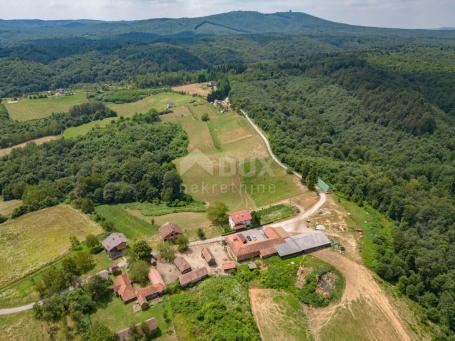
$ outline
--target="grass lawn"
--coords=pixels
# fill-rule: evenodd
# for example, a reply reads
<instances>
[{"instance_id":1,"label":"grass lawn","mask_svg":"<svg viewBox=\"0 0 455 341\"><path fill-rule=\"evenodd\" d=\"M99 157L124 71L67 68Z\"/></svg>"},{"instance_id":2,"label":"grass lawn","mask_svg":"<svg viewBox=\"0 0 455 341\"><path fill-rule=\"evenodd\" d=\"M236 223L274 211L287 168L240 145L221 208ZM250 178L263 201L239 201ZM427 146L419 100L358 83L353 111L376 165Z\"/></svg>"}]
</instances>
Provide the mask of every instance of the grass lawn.
<instances>
[{"instance_id":1,"label":"grass lawn","mask_svg":"<svg viewBox=\"0 0 455 341\"><path fill-rule=\"evenodd\" d=\"M165 336L173 333L173 329L172 322L167 322L164 317L166 308L168 310L168 303L165 298L164 301L150 307L148 310L135 313L133 311L133 304L124 304L121 300L116 297L114 297L110 303L106 307L98 309L98 310L92 317L92 321L98 321L109 327L114 333L120 330L142 322L152 317L153 317L157 320L159 329L162 336Z\"/></svg>"},{"instance_id":2,"label":"grass lawn","mask_svg":"<svg viewBox=\"0 0 455 341\"><path fill-rule=\"evenodd\" d=\"M252 197L257 206L264 206L292 197L296 196L302 193L301 188L296 184L296 180L277 164L269 158L265 159L249 161L242 164L243 172L242 181L251 197Z\"/></svg>"},{"instance_id":3,"label":"grass lawn","mask_svg":"<svg viewBox=\"0 0 455 341\"><path fill-rule=\"evenodd\" d=\"M254 315L263 341L272 341L279 340L298 341L311 340L313 339L309 330L307 318L298 299L293 295L284 291L269 289L250 289L250 294L252 309Z\"/></svg>"},{"instance_id":4,"label":"grass lawn","mask_svg":"<svg viewBox=\"0 0 455 341\"><path fill-rule=\"evenodd\" d=\"M28 311L10 315L4 315L0 316L0 340L3 341L12 341L10 340L21 341L34 340L39 341L50 340L49 334L47 332L47 324L36 320L33 317L32 312ZM57 335L61 337L64 335Z\"/></svg>"},{"instance_id":5,"label":"grass lawn","mask_svg":"<svg viewBox=\"0 0 455 341\"><path fill-rule=\"evenodd\" d=\"M76 92L72 95L68 96L53 96L41 99L36 99L20 98L18 103L9 104L5 103L7 109L12 120L24 121L41 118L49 116L55 112L67 112L72 106L86 102L87 102L86 95L84 92Z\"/></svg>"},{"instance_id":6,"label":"grass lawn","mask_svg":"<svg viewBox=\"0 0 455 341\"><path fill-rule=\"evenodd\" d=\"M73 138L81 136L86 134L92 130L93 129L98 127L102 127L101 128L106 126L111 122L117 118L113 117L109 117L102 120L97 120L75 127L66 128L62 135L65 138Z\"/></svg>"},{"instance_id":7,"label":"grass lawn","mask_svg":"<svg viewBox=\"0 0 455 341\"><path fill-rule=\"evenodd\" d=\"M150 223L146 221L128 213L124 205L102 205L96 207L96 212L102 216L106 218L107 221L111 221L114 225L114 228L116 231L124 233L128 239L133 240L149 237L157 233L159 226Z\"/></svg>"},{"instance_id":8,"label":"grass lawn","mask_svg":"<svg viewBox=\"0 0 455 341\"><path fill-rule=\"evenodd\" d=\"M392 222L383 215L368 205L360 207L354 203L339 197L337 197L337 201L341 204L344 209L351 213L346 219L349 228L353 230L361 228L363 232L363 236L360 240L361 248L361 252L364 264L374 271L377 265L378 253L378 246L374 241L378 238L384 239L389 247L392 247L393 240L392 233Z\"/></svg>"},{"instance_id":9,"label":"grass lawn","mask_svg":"<svg viewBox=\"0 0 455 341\"><path fill-rule=\"evenodd\" d=\"M0 252L0 287L1 287L30 273L57 259L63 255L69 250L70 244L69 237L73 235L82 240L89 234L100 234L102 231L100 227L86 216L66 205L60 205L27 214L16 219L8 221L2 225L2 232L0 235L0 243L1 247Z\"/></svg>"},{"instance_id":10,"label":"grass lawn","mask_svg":"<svg viewBox=\"0 0 455 341\"><path fill-rule=\"evenodd\" d=\"M261 219L261 224L263 225L282 220L290 217L296 214L296 212L294 208L288 205L282 204L278 204L280 205L276 205L257 211Z\"/></svg>"},{"instance_id":11,"label":"grass lawn","mask_svg":"<svg viewBox=\"0 0 455 341\"><path fill-rule=\"evenodd\" d=\"M178 107L190 103L194 101L201 101L201 99L195 98L191 96L178 94L173 92L163 92L158 94L149 96L141 100L132 103L116 104L111 103L107 104L109 108L117 112L119 116L129 117L134 115L136 113L145 112L153 108L159 111L163 111L166 110L167 104L172 102Z\"/></svg>"},{"instance_id":12,"label":"grass lawn","mask_svg":"<svg viewBox=\"0 0 455 341\"><path fill-rule=\"evenodd\" d=\"M0 215L2 215L8 217L11 215L15 208L16 208L22 205L22 201L21 200L17 200L3 201L2 197L1 199L0 197Z\"/></svg>"}]
</instances>

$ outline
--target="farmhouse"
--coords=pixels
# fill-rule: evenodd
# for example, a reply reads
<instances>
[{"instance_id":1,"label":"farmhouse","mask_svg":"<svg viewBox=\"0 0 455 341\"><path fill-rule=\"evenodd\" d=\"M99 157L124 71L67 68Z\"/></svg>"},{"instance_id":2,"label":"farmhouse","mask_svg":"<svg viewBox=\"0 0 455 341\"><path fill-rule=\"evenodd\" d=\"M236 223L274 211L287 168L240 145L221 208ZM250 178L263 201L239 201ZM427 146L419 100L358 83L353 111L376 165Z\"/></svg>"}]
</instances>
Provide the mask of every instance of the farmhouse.
<instances>
[{"instance_id":1,"label":"farmhouse","mask_svg":"<svg viewBox=\"0 0 455 341\"><path fill-rule=\"evenodd\" d=\"M167 222L160 227L159 231L161 239L165 241L169 241L174 240L178 237L183 234L182 229L178 225L173 223Z\"/></svg>"},{"instance_id":2,"label":"farmhouse","mask_svg":"<svg viewBox=\"0 0 455 341\"><path fill-rule=\"evenodd\" d=\"M216 264L216 262L215 258L212 253L208 248L204 247L201 251L201 256L204 260L205 259L209 266L215 266Z\"/></svg>"},{"instance_id":3,"label":"farmhouse","mask_svg":"<svg viewBox=\"0 0 455 341\"><path fill-rule=\"evenodd\" d=\"M124 303L127 303L132 301L136 299L136 294L134 290L131 282L127 274L123 274L115 278L114 283L114 291L118 297L120 297Z\"/></svg>"},{"instance_id":4,"label":"farmhouse","mask_svg":"<svg viewBox=\"0 0 455 341\"><path fill-rule=\"evenodd\" d=\"M128 246L127 240L124 234L120 233L111 233L107 238L102 241L103 246L110 258L114 259L122 256L122 254L123 250L127 248Z\"/></svg>"},{"instance_id":5,"label":"farmhouse","mask_svg":"<svg viewBox=\"0 0 455 341\"><path fill-rule=\"evenodd\" d=\"M179 281L181 286L183 287L192 284L196 283L207 277L208 277L208 272L207 268L203 267L204 268L200 268L179 276Z\"/></svg>"},{"instance_id":6,"label":"farmhouse","mask_svg":"<svg viewBox=\"0 0 455 341\"><path fill-rule=\"evenodd\" d=\"M174 263L178 270L183 274L190 272L192 269L189 263L182 257L177 257L174 259Z\"/></svg>"},{"instance_id":7,"label":"farmhouse","mask_svg":"<svg viewBox=\"0 0 455 341\"><path fill-rule=\"evenodd\" d=\"M246 210L241 210L243 211L238 211L230 213L229 216L229 223L230 227L234 230L241 230L247 228L250 224L251 226L252 217L250 212Z\"/></svg>"},{"instance_id":8,"label":"farmhouse","mask_svg":"<svg viewBox=\"0 0 455 341\"><path fill-rule=\"evenodd\" d=\"M231 254L236 260L241 261L257 257L265 258L276 254L275 245L283 243L284 239L288 237L288 234L282 228L267 227L263 229L254 229L227 236L226 239Z\"/></svg>"},{"instance_id":9,"label":"farmhouse","mask_svg":"<svg viewBox=\"0 0 455 341\"><path fill-rule=\"evenodd\" d=\"M166 286L166 285L161 275L157 269L152 268L149 270L148 277L150 282L157 287L160 286L164 289L161 290L164 290Z\"/></svg>"}]
</instances>

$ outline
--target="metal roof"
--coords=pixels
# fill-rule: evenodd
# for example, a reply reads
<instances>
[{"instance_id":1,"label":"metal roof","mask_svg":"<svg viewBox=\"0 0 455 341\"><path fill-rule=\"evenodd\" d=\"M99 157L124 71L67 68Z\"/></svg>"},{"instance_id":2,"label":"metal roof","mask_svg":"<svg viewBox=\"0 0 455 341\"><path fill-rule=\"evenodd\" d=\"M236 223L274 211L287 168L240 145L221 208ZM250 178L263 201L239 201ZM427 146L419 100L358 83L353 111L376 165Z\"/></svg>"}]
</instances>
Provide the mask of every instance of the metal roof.
<instances>
[{"instance_id":1,"label":"metal roof","mask_svg":"<svg viewBox=\"0 0 455 341\"><path fill-rule=\"evenodd\" d=\"M284 243L276 245L275 247L279 255L279 256L283 257L298 253L300 253L320 247L329 246L331 243L325 234L319 231L315 231L312 233L301 235L293 236L286 239Z\"/></svg>"}]
</instances>

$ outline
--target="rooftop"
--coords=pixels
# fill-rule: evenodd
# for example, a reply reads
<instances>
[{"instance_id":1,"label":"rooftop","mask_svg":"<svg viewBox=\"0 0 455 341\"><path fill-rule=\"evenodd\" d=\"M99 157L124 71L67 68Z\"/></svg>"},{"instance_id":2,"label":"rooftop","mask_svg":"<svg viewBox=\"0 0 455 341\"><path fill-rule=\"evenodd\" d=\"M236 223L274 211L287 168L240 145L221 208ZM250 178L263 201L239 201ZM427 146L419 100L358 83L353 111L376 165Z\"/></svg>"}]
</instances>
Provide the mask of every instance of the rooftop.
<instances>
[{"instance_id":1,"label":"rooftop","mask_svg":"<svg viewBox=\"0 0 455 341\"><path fill-rule=\"evenodd\" d=\"M250 221L252 218L251 214L249 211L245 210L240 210L242 211L231 212L229 215L232 221L233 221L235 225L240 224L241 224L246 221Z\"/></svg>"},{"instance_id":2,"label":"rooftop","mask_svg":"<svg viewBox=\"0 0 455 341\"><path fill-rule=\"evenodd\" d=\"M183 233L182 230L178 224L167 222L161 226L159 230L160 236L163 239L173 233L181 234Z\"/></svg>"},{"instance_id":3,"label":"rooftop","mask_svg":"<svg viewBox=\"0 0 455 341\"><path fill-rule=\"evenodd\" d=\"M123 243L127 243L127 239L123 233L119 233L115 232L113 233L112 233L105 239L102 242L103 247L108 251L112 250L118 246Z\"/></svg>"},{"instance_id":4,"label":"rooftop","mask_svg":"<svg viewBox=\"0 0 455 341\"><path fill-rule=\"evenodd\" d=\"M303 252L330 245L331 243L325 234L319 231L312 231L314 232L301 235L293 236L288 238L282 243L275 246L278 253L281 257L285 257L294 254Z\"/></svg>"},{"instance_id":5,"label":"rooftop","mask_svg":"<svg viewBox=\"0 0 455 341\"><path fill-rule=\"evenodd\" d=\"M207 268L203 267L204 268L200 268L179 276L179 281L182 286L188 285L188 284L197 282L198 281L208 276L208 272Z\"/></svg>"}]
</instances>

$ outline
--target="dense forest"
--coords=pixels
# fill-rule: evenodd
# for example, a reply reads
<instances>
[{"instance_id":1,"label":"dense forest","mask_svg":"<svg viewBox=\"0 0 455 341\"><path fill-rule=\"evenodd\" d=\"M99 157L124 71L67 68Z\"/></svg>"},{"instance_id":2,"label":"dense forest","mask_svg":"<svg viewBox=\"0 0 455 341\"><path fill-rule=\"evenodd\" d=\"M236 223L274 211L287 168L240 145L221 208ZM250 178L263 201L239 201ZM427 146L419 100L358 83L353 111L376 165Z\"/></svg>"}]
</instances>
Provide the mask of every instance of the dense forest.
<instances>
[{"instance_id":1,"label":"dense forest","mask_svg":"<svg viewBox=\"0 0 455 341\"><path fill-rule=\"evenodd\" d=\"M171 160L186 153L187 138L182 129L174 125L160 125L154 124L158 119L158 113L138 114L133 119L120 119L103 128L99 128L78 139L61 139L39 146L31 144L22 149L16 149L7 157L0 160L0 190L5 200L22 199L25 205L18 208L13 215L17 216L27 212L56 204L65 200L71 200L78 204L88 200L92 203L117 203L139 201L161 201L171 204L190 199L183 193L182 182Z\"/></svg>"},{"instance_id":2,"label":"dense forest","mask_svg":"<svg viewBox=\"0 0 455 341\"><path fill-rule=\"evenodd\" d=\"M452 334L455 328L455 121L453 104L445 96L426 97L429 91L453 94L455 73L445 73L437 91L430 82L421 82L417 88L406 76L368 62L368 56L348 55L309 60L305 63L252 65L243 74L231 75L231 100L237 107L245 110L269 135L274 151L292 168L302 173L305 183L316 174L331 184L335 191L360 204L366 202L396 221L393 245L382 239L375 240L380 257L376 270L381 277L398 285L402 292L423 305L430 320L443 324L446 334ZM429 72L428 80L435 76Z\"/></svg>"}]
</instances>

